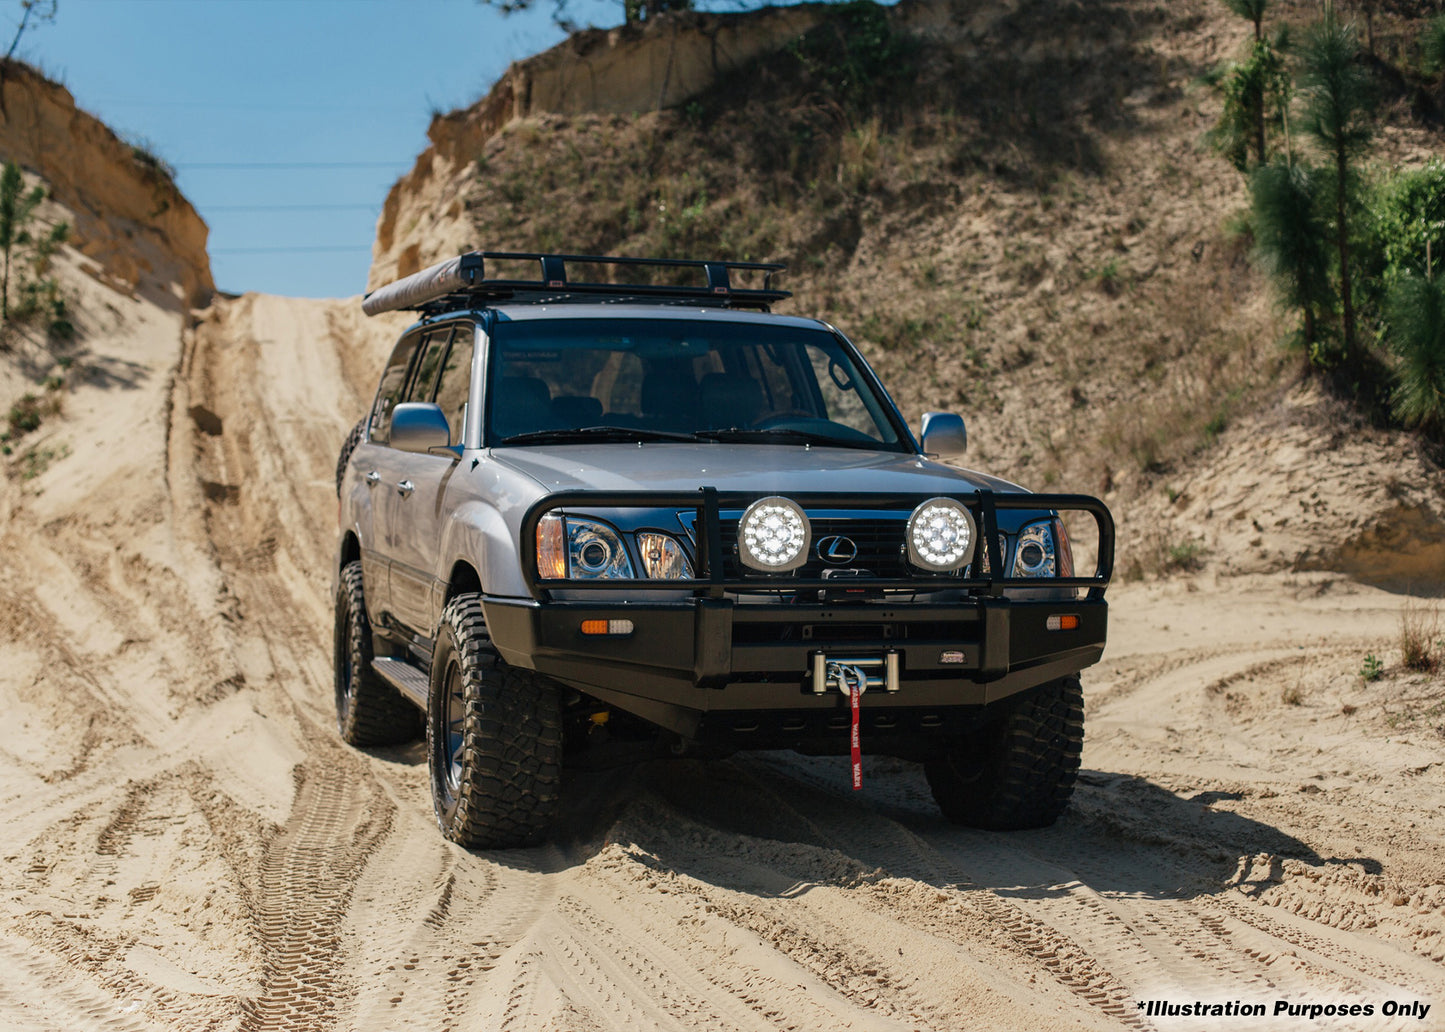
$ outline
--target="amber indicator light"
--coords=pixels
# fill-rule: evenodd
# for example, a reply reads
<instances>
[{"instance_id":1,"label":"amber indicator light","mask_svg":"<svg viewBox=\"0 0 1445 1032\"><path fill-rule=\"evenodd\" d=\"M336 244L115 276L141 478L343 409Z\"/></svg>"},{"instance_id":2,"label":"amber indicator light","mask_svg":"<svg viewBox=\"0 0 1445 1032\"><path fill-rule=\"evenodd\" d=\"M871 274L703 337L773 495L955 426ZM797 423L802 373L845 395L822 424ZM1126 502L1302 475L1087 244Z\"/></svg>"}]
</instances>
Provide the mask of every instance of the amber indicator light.
<instances>
[{"instance_id":1,"label":"amber indicator light","mask_svg":"<svg viewBox=\"0 0 1445 1032\"><path fill-rule=\"evenodd\" d=\"M615 620L591 619L580 622L580 629L582 634L592 636L623 636L631 634L634 629L633 621L623 619Z\"/></svg>"}]
</instances>

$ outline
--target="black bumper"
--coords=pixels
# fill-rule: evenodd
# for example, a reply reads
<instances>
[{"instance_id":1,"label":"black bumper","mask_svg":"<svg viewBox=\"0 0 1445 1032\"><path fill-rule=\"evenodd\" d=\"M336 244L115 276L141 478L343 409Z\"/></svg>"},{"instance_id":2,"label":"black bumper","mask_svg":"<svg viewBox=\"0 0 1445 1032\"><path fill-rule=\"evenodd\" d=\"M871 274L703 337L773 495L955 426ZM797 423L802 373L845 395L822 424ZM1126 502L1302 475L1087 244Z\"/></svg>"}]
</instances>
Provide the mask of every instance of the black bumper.
<instances>
[{"instance_id":1,"label":"black bumper","mask_svg":"<svg viewBox=\"0 0 1445 1032\"><path fill-rule=\"evenodd\" d=\"M811 737L846 725L847 699L837 690L814 692L813 656L896 656L899 690L869 689L862 698L865 725L902 734L938 734L957 724L967 714L1098 661L1106 639L1107 603L1101 598L1041 601L986 596L955 603L750 604L727 598L690 597L666 604L486 598L482 602L491 639L507 663L537 670L690 739L725 738L753 730L769 741ZM628 620L635 629L626 636L583 635L583 620ZM1048 630L1049 617L1077 617L1072 629Z\"/></svg>"}]
</instances>

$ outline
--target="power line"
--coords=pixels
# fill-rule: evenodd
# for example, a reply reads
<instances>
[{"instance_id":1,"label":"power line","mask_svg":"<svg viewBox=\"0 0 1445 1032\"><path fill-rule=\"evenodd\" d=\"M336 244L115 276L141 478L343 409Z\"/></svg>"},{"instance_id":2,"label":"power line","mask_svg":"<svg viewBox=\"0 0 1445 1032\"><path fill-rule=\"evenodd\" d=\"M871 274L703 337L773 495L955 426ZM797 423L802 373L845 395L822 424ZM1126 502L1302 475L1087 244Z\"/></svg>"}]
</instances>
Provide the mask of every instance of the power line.
<instances>
[{"instance_id":1,"label":"power line","mask_svg":"<svg viewBox=\"0 0 1445 1032\"><path fill-rule=\"evenodd\" d=\"M378 203L356 203L352 204L264 204L199 205L204 212L240 211L309 211L332 210L378 210L383 206Z\"/></svg>"},{"instance_id":2,"label":"power line","mask_svg":"<svg viewBox=\"0 0 1445 1032\"><path fill-rule=\"evenodd\" d=\"M274 113L301 112L340 113L355 113L357 105L255 104L197 101L152 101L102 98L87 102L96 107L118 107L164 109L188 109L250 111ZM369 113L416 114L422 107L412 108L396 106L367 109Z\"/></svg>"},{"instance_id":3,"label":"power line","mask_svg":"<svg viewBox=\"0 0 1445 1032\"><path fill-rule=\"evenodd\" d=\"M376 168L395 169L406 163L392 160L391 162L193 162L179 162L173 164L178 170L199 169L261 170L337 169L356 168Z\"/></svg>"},{"instance_id":4,"label":"power line","mask_svg":"<svg viewBox=\"0 0 1445 1032\"><path fill-rule=\"evenodd\" d=\"M298 253L372 251L372 243L360 245L283 246L236 248L219 248L210 250L211 255L228 254Z\"/></svg>"}]
</instances>

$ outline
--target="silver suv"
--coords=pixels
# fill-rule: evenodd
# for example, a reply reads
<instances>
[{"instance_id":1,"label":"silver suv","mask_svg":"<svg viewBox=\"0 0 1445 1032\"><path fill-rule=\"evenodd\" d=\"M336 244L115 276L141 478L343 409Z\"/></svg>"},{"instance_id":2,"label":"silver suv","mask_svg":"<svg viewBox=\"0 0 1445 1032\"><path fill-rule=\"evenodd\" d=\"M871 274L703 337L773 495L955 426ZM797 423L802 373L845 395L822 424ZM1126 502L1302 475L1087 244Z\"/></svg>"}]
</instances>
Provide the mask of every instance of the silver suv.
<instances>
[{"instance_id":1,"label":"silver suv","mask_svg":"<svg viewBox=\"0 0 1445 1032\"><path fill-rule=\"evenodd\" d=\"M928 413L916 441L868 365L841 332L824 322L769 312L787 294L770 286L779 265L472 252L369 294L365 311L418 310L423 318L402 335L383 371L373 405L340 454L335 643L336 698L340 735L355 746L394 743L414 736L423 711L435 812L445 836L468 847L514 847L541 839L558 809L563 765L600 765L653 755L718 756L749 748L847 756L858 788L864 751L919 761L946 817L988 829L1049 825L1067 808L1081 755L1083 711L1078 671L1098 660L1104 646L1114 527L1103 503L1082 495L1033 495L1008 482L941 463L964 452L964 423L955 415ZM1092 516L1095 571L1076 577L1065 515Z\"/></svg>"}]
</instances>

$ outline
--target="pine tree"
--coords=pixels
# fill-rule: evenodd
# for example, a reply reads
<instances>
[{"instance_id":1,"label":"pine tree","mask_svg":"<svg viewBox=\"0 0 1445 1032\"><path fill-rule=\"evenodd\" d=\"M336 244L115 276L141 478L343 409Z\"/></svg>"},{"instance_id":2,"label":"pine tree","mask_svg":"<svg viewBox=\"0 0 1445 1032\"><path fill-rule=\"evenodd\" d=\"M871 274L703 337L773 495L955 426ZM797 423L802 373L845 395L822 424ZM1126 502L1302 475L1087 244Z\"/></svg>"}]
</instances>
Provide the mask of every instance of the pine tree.
<instances>
[{"instance_id":1,"label":"pine tree","mask_svg":"<svg viewBox=\"0 0 1445 1032\"><path fill-rule=\"evenodd\" d=\"M1435 76L1445 71L1445 14L1441 14L1432 19L1426 26L1420 37L1421 63L1422 70L1426 75Z\"/></svg>"},{"instance_id":2,"label":"pine tree","mask_svg":"<svg viewBox=\"0 0 1445 1032\"><path fill-rule=\"evenodd\" d=\"M1352 223L1359 209L1354 162L1371 141L1372 90L1368 77L1357 61L1359 46L1353 25L1341 25L1332 0L1326 0L1323 19L1307 30L1299 50L1299 92L1304 101L1301 129L1318 143L1331 162L1332 221L1341 311L1340 359L1347 368L1359 365L1351 245Z\"/></svg>"},{"instance_id":3,"label":"pine tree","mask_svg":"<svg viewBox=\"0 0 1445 1032\"><path fill-rule=\"evenodd\" d=\"M1271 121L1281 121L1290 96L1290 84L1279 41L1264 39L1253 42L1248 60L1231 67L1222 87L1223 107L1220 120L1211 134L1215 147L1241 171L1247 171L1253 150L1253 164L1262 165L1268 160L1267 127Z\"/></svg>"},{"instance_id":4,"label":"pine tree","mask_svg":"<svg viewBox=\"0 0 1445 1032\"><path fill-rule=\"evenodd\" d=\"M1251 207L1257 259L1272 277L1286 304L1302 313L1301 338L1313 364L1327 365L1318 316L1331 308L1333 299L1330 281L1330 227L1322 215L1322 177L1319 172L1286 157L1256 169L1250 179Z\"/></svg>"},{"instance_id":5,"label":"pine tree","mask_svg":"<svg viewBox=\"0 0 1445 1032\"><path fill-rule=\"evenodd\" d=\"M1398 359L1396 374L1397 383L1392 401L1395 414L1406 423L1438 431L1445 430L1445 277L1430 278L1412 273L1400 277L1389 293L1386 309L1389 342Z\"/></svg>"},{"instance_id":6,"label":"pine tree","mask_svg":"<svg viewBox=\"0 0 1445 1032\"><path fill-rule=\"evenodd\" d=\"M1269 5L1269 0L1224 0L1225 5L1236 14L1252 21L1254 26L1254 37L1256 42L1263 40L1263 19Z\"/></svg>"},{"instance_id":7,"label":"pine tree","mask_svg":"<svg viewBox=\"0 0 1445 1032\"><path fill-rule=\"evenodd\" d=\"M1268 159L1267 124L1282 117L1290 92L1289 78L1282 55L1288 46L1287 32L1282 30L1273 41L1263 34L1263 18L1269 6L1269 0L1223 0L1229 9L1253 22L1255 32L1248 56L1243 62L1231 65L1222 85L1223 109L1220 121L1212 133L1214 145L1241 171L1247 171L1251 148L1255 165L1263 165Z\"/></svg>"}]
</instances>

